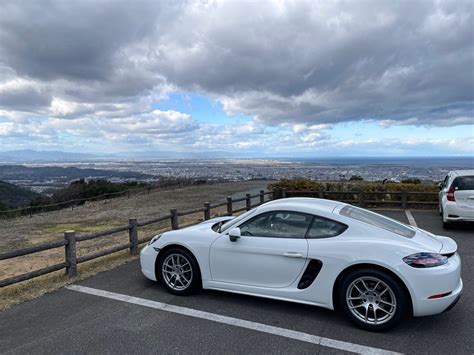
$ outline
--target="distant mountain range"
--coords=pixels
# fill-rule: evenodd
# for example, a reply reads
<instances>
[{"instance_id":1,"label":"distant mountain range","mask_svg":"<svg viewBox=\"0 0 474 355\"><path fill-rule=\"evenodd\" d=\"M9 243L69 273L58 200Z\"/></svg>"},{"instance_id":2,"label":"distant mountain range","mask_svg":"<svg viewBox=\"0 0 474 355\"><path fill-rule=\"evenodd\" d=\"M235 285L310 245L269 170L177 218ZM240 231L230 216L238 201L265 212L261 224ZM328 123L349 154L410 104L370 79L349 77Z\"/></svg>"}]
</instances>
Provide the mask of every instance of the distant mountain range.
<instances>
[{"instance_id":1,"label":"distant mountain range","mask_svg":"<svg viewBox=\"0 0 474 355\"><path fill-rule=\"evenodd\" d=\"M0 152L0 163L16 163L49 162L72 162L98 160L145 160L168 159L219 159L243 157L240 153L225 151L197 152L154 151L128 152L109 154L76 153L60 151L41 151L26 149L24 150L17 150Z\"/></svg>"}]
</instances>

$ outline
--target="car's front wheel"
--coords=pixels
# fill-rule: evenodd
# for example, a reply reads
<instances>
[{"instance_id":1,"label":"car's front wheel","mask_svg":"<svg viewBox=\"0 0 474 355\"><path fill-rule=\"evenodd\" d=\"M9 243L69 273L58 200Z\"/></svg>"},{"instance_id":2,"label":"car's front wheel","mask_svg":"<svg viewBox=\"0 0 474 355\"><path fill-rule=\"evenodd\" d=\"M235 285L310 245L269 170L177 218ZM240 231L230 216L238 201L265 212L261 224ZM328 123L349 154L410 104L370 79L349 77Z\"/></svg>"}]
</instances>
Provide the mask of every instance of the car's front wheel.
<instances>
[{"instance_id":1,"label":"car's front wheel","mask_svg":"<svg viewBox=\"0 0 474 355\"><path fill-rule=\"evenodd\" d=\"M340 289L340 304L343 311L348 318L358 326L365 329L375 331L381 331L386 330L398 324L407 311L408 305L407 296L402 288L394 278L387 273L376 269L362 269L352 271L343 278Z\"/></svg>"},{"instance_id":2,"label":"car's front wheel","mask_svg":"<svg viewBox=\"0 0 474 355\"><path fill-rule=\"evenodd\" d=\"M157 275L160 281L169 292L178 295L187 295L192 293L198 289L201 285L201 277L199 267L193 255L187 250L180 248L172 248L164 251L159 257L157 268Z\"/></svg>"}]
</instances>

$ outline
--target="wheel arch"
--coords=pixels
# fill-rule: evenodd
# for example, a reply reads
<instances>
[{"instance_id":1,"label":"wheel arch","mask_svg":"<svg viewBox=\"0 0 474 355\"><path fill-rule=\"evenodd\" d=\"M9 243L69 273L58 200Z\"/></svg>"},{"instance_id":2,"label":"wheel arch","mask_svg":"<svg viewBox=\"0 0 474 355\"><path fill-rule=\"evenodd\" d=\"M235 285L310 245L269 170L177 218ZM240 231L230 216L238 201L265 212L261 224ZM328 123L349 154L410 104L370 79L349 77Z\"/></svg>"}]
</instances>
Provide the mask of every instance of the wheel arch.
<instances>
[{"instance_id":1,"label":"wheel arch","mask_svg":"<svg viewBox=\"0 0 474 355\"><path fill-rule=\"evenodd\" d=\"M407 297L409 306L409 311L412 316L413 314L413 305L412 296L407 286L403 280L393 271L388 268L381 265L370 263L361 263L357 264L353 264L347 267L339 273L337 277L333 286L332 295L332 300L334 309L337 309L339 306L337 299L338 299L337 295L341 285L342 280L346 275L355 270L365 269L370 268L378 270L386 273L394 279L400 286L404 291Z\"/></svg>"},{"instance_id":2,"label":"wheel arch","mask_svg":"<svg viewBox=\"0 0 474 355\"><path fill-rule=\"evenodd\" d=\"M160 249L160 251L157 256L155 260L154 271L155 269L155 276L158 281L160 271L158 265L158 261L163 254L165 252L170 249L181 249L187 252L193 257L199 268L200 275L202 281L202 273L201 266L198 260L194 254L188 247L184 246L181 244L172 243L167 245Z\"/></svg>"}]
</instances>

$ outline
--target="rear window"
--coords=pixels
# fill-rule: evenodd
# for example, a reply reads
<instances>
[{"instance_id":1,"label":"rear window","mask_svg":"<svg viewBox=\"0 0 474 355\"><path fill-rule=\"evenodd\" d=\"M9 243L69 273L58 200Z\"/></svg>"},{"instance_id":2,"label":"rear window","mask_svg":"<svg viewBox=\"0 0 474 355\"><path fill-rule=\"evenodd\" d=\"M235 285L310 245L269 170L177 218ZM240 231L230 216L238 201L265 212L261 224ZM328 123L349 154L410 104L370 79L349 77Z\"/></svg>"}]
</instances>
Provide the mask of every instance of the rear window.
<instances>
[{"instance_id":1,"label":"rear window","mask_svg":"<svg viewBox=\"0 0 474 355\"><path fill-rule=\"evenodd\" d=\"M416 234L415 230L397 221L379 214L363 209L352 206L344 206L339 213L340 215L352 218L359 221L384 229L397 234L404 237L411 238Z\"/></svg>"},{"instance_id":2,"label":"rear window","mask_svg":"<svg viewBox=\"0 0 474 355\"><path fill-rule=\"evenodd\" d=\"M451 186L455 188L457 190L474 190L474 176L465 176L461 177L456 177L453 182Z\"/></svg>"}]
</instances>

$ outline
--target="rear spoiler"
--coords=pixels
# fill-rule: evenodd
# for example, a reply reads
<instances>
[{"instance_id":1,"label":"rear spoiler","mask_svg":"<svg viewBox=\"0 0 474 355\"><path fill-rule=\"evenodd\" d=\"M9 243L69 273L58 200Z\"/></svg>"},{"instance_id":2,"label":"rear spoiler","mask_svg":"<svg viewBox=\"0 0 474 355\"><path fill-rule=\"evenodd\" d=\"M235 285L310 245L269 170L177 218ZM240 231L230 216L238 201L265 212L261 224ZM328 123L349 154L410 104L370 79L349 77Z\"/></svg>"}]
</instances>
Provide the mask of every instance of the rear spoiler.
<instances>
[{"instance_id":1,"label":"rear spoiler","mask_svg":"<svg viewBox=\"0 0 474 355\"><path fill-rule=\"evenodd\" d=\"M454 254L457 250L457 243L452 239L448 237L440 236L436 236L438 240L442 241L442 246L439 252L441 254L449 257L450 256Z\"/></svg>"}]
</instances>

